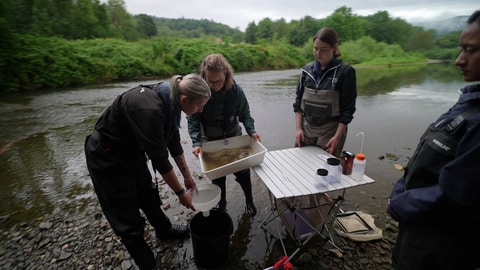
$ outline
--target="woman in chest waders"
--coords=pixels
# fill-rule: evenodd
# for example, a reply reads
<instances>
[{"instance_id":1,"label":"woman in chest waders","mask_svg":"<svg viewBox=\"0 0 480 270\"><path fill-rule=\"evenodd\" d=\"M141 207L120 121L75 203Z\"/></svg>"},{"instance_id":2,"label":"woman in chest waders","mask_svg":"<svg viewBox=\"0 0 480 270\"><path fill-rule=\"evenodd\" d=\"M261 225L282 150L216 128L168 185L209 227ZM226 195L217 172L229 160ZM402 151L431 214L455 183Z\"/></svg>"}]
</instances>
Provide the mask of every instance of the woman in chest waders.
<instances>
[{"instance_id":1,"label":"woman in chest waders","mask_svg":"<svg viewBox=\"0 0 480 270\"><path fill-rule=\"evenodd\" d=\"M302 69L296 92L296 98L293 106L295 114L296 130L295 147L314 145L321 147L334 156L339 157L344 145L347 134L347 126L352 120L356 109L355 105L357 93L356 84L356 73L353 67L336 58L341 55L338 45L338 36L334 29L326 27L319 30L313 39L313 50L316 60L305 65Z\"/></svg>"}]
</instances>

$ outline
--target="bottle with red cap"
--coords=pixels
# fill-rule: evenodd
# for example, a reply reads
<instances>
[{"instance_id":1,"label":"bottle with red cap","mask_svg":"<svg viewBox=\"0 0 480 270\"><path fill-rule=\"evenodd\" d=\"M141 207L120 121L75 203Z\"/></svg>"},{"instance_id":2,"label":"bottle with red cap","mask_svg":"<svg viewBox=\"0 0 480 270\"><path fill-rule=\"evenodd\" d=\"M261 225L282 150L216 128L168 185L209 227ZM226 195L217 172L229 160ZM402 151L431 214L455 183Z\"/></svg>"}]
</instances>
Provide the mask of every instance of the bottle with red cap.
<instances>
[{"instance_id":1,"label":"bottle with red cap","mask_svg":"<svg viewBox=\"0 0 480 270\"><path fill-rule=\"evenodd\" d=\"M366 164L365 154L361 153L357 153L353 162L351 177L356 180L362 180L364 175Z\"/></svg>"}]
</instances>

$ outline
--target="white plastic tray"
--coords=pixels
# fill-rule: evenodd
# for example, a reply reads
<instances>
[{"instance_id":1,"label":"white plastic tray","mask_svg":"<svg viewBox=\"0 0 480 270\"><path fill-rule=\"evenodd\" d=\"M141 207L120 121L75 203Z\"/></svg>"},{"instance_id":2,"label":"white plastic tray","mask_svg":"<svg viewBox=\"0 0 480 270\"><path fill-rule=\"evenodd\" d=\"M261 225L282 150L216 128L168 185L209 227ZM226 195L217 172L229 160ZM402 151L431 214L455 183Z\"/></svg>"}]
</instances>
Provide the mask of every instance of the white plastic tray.
<instances>
[{"instance_id":1,"label":"white plastic tray","mask_svg":"<svg viewBox=\"0 0 480 270\"><path fill-rule=\"evenodd\" d=\"M206 171L204 161L201 154L199 157L200 159L202 173L203 173L211 180L237 172L257 165L262 163L267 149L259 142L258 142L247 135L243 135L241 136L227 138L229 144L225 144L223 139L204 143L203 142L202 149L203 152L214 152L222 150L222 149L237 148L245 146L249 146L253 150L253 154L246 157L213 169Z\"/></svg>"}]
</instances>

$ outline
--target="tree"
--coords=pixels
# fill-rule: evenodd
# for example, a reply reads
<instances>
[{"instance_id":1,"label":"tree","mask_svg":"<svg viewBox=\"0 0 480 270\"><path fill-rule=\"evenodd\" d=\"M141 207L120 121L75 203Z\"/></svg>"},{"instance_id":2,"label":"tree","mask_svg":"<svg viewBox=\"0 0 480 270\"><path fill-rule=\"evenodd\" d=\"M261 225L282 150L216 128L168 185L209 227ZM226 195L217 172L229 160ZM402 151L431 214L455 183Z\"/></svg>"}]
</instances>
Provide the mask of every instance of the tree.
<instances>
[{"instance_id":1,"label":"tree","mask_svg":"<svg viewBox=\"0 0 480 270\"><path fill-rule=\"evenodd\" d=\"M138 35L135 30L134 21L131 15L126 11L125 4L123 0L108 0L107 9L110 20L112 31L113 37L122 38L126 40L131 41L138 39Z\"/></svg>"},{"instance_id":2,"label":"tree","mask_svg":"<svg viewBox=\"0 0 480 270\"><path fill-rule=\"evenodd\" d=\"M273 38L273 23L271 19L269 18L263 18L258 24L256 33L257 39L257 41L261 39L264 40L271 41Z\"/></svg>"},{"instance_id":3,"label":"tree","mask_svg":"<svg viewBox=\"0 0 480 270\"><path fill-rule=\"evenodd\" d=\"M366 22L366 34L372 37L378 42L384 42L388 44L398 44L404 48L406 47L410 39L413 32L413 27L404 20L399 18L391 19L387 11L380 11L376 13L365 18Z\"/></svg>"},{"instance_id":4,"label":"tree","mask_svg":"<svg viewBox=\"0 0 480 270\"><path fill-rule=\"evenodd\" d=\"M311 41L311 40L320 27L318 21L310 16L306 16L299 21L292 20L290 24L290 28L288 38L289 45L290 44L298 47L303 45L305 43Z\"/></svg>"},{"instance_id":5,"label":"tree","mask_svg":"<svg viewBox=\"0 0 480 270\"><path fill-rule=\"evenodd\" d=\"M274 32L273 40L277 40L277 41L286 39L286 38L288 34L288 25L284 18L280 18L280 19L274 22L272 28L273 34Z\"/></svg>"},{"instance_id":6,"label":"tree","mask_svg":"<svg viewBox=\"0 0 480 270\"><path fill-rule=\"evenodd\" d=\"M322 21L322 26L327 26L331 27L336 30L340 40L340 43L361 38L365 35L365 21L360 17L352 13L352 9L345 6L341 6L343 7L338 8L329 16Z\"/></svg>"},{"instance_id":7,"label":"tree","mask_svg":"<svg viewBox=\"0 0 480 270\"><path fill-rule=\"evenodd\" d=\"M140 35L147 37L152 37L156 35L157 33L157 29L153 20L152 17L145 14L140 14L133 17L136 19L136 28Z\"/></svg>"},{"instance_id":8,"label":"tree","mask_svg":"<svg viewBox=\"0 0 480 270\"><path fill-rule=\"evenodd\" d=\"M255 23L256 22L250 22L247 27L245 31L245 42L252 44L256 44L257 42L257 27Z\"/></svg>"},{"instance_id":9,"label":"tree","mask_svg":"<svg viewBox=\"0 0 480 270\"><path fill-rule=\"evenodd\" d=\"M435 48L435 30L431 30L427 31L423 30L423 28L416 28L416 30L405 47L406 51L422 51L431 50Z\"/></svg>"}]
</instances>

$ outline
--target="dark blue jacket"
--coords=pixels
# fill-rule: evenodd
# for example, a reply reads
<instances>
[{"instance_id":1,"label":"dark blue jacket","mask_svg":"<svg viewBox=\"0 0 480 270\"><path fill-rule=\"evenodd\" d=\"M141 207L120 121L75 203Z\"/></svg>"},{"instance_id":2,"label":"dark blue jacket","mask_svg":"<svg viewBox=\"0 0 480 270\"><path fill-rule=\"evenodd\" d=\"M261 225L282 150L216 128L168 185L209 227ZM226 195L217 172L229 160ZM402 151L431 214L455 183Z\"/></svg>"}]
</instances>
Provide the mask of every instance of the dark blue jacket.
<instances>
[{"instance_id":1,"label":"dark blue jacket","mask_svg":"<svg viewBox=\"0 0 480 270\"><path fill-rule=\"evenodd\" d=\"M449 226L454 223L458 229L458 224L480 224L480 116L480 112L476 112L465 120L462 132L453 159L441 168L438 172L438 181L431 185L405 189L405 174L396 182L390 197L390 203L387 209L388 213L397 221L412 224L433 224L437 225L442 224ZM456 104L448 111L440 116L436 122L442 130L455 118L476 106L480 108L480 85L470 85L461 89L461 94ZM422 179L413 179L409 181L422 181Z\"/></svg>"}]
</instances>

